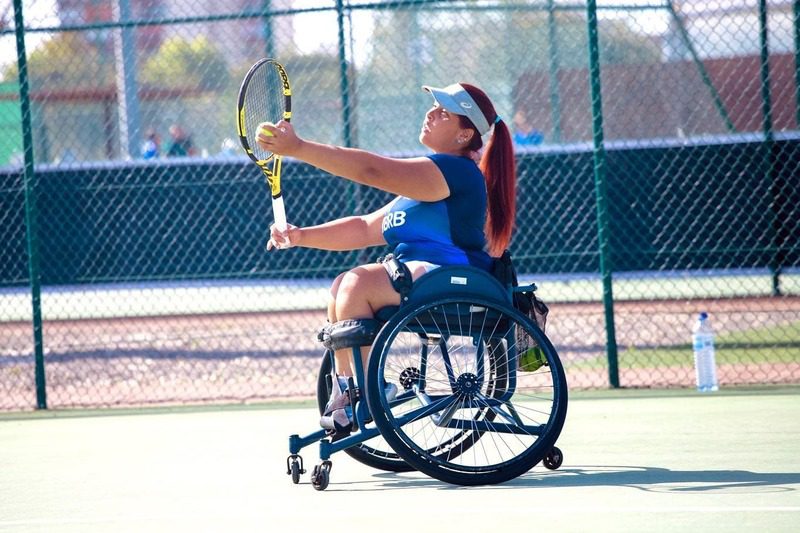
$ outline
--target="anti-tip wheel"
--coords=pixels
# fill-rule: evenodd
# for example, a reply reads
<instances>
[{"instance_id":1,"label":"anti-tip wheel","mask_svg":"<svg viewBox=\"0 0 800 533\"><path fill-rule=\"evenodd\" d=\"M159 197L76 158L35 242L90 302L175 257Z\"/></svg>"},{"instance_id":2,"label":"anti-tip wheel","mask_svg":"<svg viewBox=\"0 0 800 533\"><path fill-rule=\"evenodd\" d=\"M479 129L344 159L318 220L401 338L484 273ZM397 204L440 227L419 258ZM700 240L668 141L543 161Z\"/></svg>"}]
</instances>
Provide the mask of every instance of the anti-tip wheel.
<instances>
[{"instance_id":1,"label":"anti-tip wheel","mask_svg":"<svg viewBox=\"0 0 800 533\"><path fill-rule=\"evenodd\" d=\"M557 447L553 447L545 456L542 462L545 467L550 470L556 470L562 465L563 461L563 454L561 450Z\"/></svg>"},{"instance_id":2,"label":"anti-tip wheel","mask_svg":"<svg viewBox=\"0 0 800 533\"><path fill-rule=\"evenodd\" d=\"M303 466L303 461L302 457L296 454L292 454L287 457L287 474L291 476L292 481L295 485L299 483L300 475L305 473L306 471Z\"/></svg>"},{"instance_id":3,"label":"anti-tip wheel","mask_svg":"<svg viewBox=\"0 0 800 533\"><path fill-rule=\"evenodd\" d=\"M321 464L314 467L311 477L311 483L315 490L321 491L326 489L329 483L330 475L330 468L331 464L330 461L326 461Z\"/></svg>"},{"instance_id":4,"label":"anti-tip wheel","mask_svg":"<svg viewBox=\"0 0 800 533\"><path fill-rule=\"evenodd\" d=\"M291 463L290 472L292 481L295 485L299 483L301 471L300 467L299 462L295 460Z\"/></svg>"}]
</instances>

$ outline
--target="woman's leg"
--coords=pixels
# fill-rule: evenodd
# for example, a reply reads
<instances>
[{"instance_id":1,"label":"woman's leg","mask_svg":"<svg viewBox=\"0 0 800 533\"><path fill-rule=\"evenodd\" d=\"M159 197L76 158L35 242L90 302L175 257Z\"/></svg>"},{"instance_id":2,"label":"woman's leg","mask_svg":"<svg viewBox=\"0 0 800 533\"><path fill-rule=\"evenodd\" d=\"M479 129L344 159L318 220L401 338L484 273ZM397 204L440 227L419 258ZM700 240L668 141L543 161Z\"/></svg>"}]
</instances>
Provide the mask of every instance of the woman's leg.
<instances>
[{"instance_id":1,"label":"woman's leg","mask_svg":"<svg viewBox=\"0 0 800 533\"><path fill-rule=\"evenodd\" d=\"M383 265L375 263L357 267L337 277L331 286L331 298L328 304L328 318L331 323L351 319L369 319L374 317L377 310L390 305L400 305L400 296L393 288ZM350 399L349 395L344 394L347 378L354 375L352 348L345 348L335 351L335 378L339 386L334 388L320 423L324 428L337 431L347 431L352 422L352 413L347 412ZM360 349L363 368L366 367L371 346L362 346ZM416 279L427 271L423 268L412 268L412 279ZM386 390L387 398L393 398L392 391L396 394L397 386L389 383Z\"/></svg>"},{"instance_id":2,"label":"woman's leg","mask_svg":"<svg viewBox=\"0 0 800 533\"><path fill-rule=\"evenodd\" d=\"M328 307L328 316L332 323L343 320L365 318L373 318L377 310L387 306L400 304L400 295L393 288L383 265L378 263L374 263L357 267L337 277L331 288L331 300ZM342 349L335 352L337 374L344 377L353 375L352 354L352 349ZM424 266L412 268L412 279L415 280L426 272ZM362 360L365 369L369 352L370 346L361 347Z\"/></svg>"},{"instance_id":3,"label":"woman's leg","mask_svg":"<svg viewBox=\"0 0 800 533\"><path fill-rule=\"evenodd\" d=\"M392 287L383 265L376 263L357 267L345 273L337 279L332 288L333 303L329 308L329 314L337 321L352 319L373 318L377 310L383 307L391 305L399 305L400 301L399 295ZM335 351L337 374L346 377L354 375L352 360L352 349L348 348ZM362 361L366 364L370 346L361 347Z\"/></svg>"},{"instance_id":4,"label":"woman's leg","mask_svg":"<svg viewBox=\"0 0 800 533\"><path fill-rule=\"evenodd\" d=\"M337 292L342 280L347 273L348 272L343 272L337 276L333 282L330 289L329 298L327 304L327 314L328 322L332 324L338 321L335 313L336 297Z\"/></svg>"}]
</instances>

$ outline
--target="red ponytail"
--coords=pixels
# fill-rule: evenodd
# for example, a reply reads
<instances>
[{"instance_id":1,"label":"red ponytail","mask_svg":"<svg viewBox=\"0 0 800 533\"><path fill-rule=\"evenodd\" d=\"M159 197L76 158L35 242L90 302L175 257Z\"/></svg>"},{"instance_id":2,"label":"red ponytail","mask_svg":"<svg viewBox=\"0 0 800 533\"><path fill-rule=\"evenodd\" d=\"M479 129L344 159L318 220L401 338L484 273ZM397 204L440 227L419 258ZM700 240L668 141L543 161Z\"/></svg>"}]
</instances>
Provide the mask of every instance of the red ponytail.
<instances>
[{"instance_id":1,"label":"red ponytail","mask_svg":"<svg viewBox=\"0 0 800 533\"><path fill-rule=\"evenodd\" d=\"M494 130L482 155L479 166L486 180L488 206L485 230L489 246L489 254L498 258L509 245L514 226L516 207L516 169L513 145L510 133L504 121L500 120L488 96L481 90L470 84L460 83L478 105L489 123L494 125ZM483 144L480 134L475 130L469 149L475 151L480 150ZM463 120L469 121L464 116Z\"/></svg>"}]
</instances>

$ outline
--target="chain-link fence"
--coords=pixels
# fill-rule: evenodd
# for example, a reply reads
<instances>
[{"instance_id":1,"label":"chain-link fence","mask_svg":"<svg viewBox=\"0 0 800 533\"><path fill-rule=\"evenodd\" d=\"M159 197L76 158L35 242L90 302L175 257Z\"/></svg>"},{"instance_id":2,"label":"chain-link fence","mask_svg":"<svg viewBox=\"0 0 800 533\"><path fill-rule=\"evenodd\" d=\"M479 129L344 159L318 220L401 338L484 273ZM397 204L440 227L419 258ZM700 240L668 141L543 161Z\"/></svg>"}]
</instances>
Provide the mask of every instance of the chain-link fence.
<instances>
[{"instance_id":1,"label":"chain-link fence","mask_svg":"<svg viewBox=\"0 0 800 533\"><path fill-rule=\"evenodd\" d=\"M384 250L338 253L294 249L267 254L263 246L271 216L268 192L258 170L241 154L235 139L235 98L242 75L259 56L278 56L293 79L295 128L307 138L395 154L424 153L416 138L430 98L419 86L468 81L484 88L514 132L519 169L518 216L512 251L523 278L536 281L552 309L547 331L562 355L572 388L693 386L694 374L690 334L697 312L708 311L715 329L720 386L800 382L800 4L797 0L455 1L237 0L223 3L166 0L4 0L0 10L0 409L262 400L313 395L320 352L314 333L323 322L327 288L336 273L383 254ZM302 226L379 207L388 197L287 160L283 180L289 220Z\"/></svg>"}]
</instances>

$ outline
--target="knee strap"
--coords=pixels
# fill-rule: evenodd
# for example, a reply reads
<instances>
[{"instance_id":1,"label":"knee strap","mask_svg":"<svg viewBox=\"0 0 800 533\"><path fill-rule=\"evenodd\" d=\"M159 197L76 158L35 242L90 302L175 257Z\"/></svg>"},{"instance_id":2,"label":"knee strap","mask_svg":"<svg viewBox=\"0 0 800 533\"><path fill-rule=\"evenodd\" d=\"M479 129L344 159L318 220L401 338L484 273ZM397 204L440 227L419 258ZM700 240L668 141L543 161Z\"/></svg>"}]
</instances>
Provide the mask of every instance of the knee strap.
<instances>
[{"instance_id":1,"label":"knee strap","mask_svg":"<svg viewBox=\"0 0 800 533\"><path fill-rule=\"evenodd\" d=\"M348 348L358 346L370 346L374 340L383 324L379 321L374 319L352 319L341 321L327 325L321 329L318 335L318 339L322 342L326 349L335 351L344 348Z\"/></svg>"}]
</instances>

